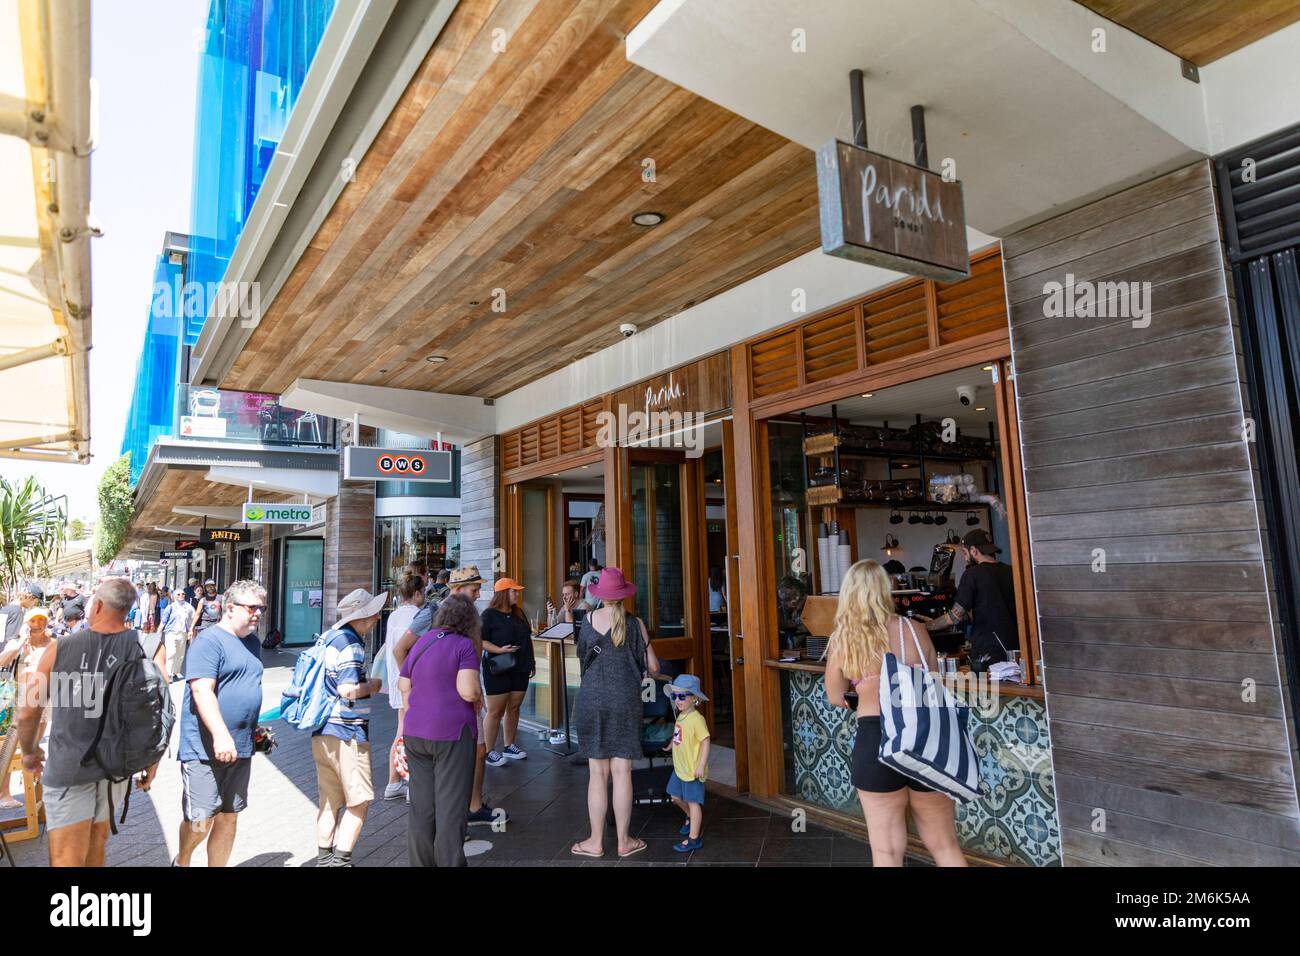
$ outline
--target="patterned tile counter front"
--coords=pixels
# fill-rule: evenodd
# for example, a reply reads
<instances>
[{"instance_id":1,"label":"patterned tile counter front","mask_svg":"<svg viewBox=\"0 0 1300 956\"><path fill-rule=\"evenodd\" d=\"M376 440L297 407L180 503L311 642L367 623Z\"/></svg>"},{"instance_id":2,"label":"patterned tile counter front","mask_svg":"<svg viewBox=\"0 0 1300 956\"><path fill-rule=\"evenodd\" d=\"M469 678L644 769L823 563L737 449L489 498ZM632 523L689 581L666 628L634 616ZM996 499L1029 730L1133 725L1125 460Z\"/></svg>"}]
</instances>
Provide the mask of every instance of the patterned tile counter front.
<instances>
[{"instance_id":1,"label":"patterned tile counter front","mask_svg":"<svg viewBox=\"0 0 1300 956\"><path fill-rule=\"evenodd\" d=\"M981 799L958 805L956 821L962 848L979 855L1034 866L1060 866L1060 834L1044 704L1035 698L1003 695L995 697L986 686L983 694L969 694L971 727L981 766ZM826 700L823 675L812 671L782 670L787 750L787 780L796 798L861 818L861 806L850 780L850 759L856 727L854 714L844 709L831 707Z\"/></svg>"}]
</instances>

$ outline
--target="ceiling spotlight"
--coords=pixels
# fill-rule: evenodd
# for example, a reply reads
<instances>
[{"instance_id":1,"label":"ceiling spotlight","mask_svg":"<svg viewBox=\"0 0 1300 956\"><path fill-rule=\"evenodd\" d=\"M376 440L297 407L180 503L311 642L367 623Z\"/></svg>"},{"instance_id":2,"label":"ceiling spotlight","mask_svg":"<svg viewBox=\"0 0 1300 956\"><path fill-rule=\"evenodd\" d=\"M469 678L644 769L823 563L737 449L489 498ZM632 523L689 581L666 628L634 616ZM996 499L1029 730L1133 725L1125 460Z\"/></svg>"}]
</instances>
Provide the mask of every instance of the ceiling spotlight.
<instances>
[{"instance_id":1,"label":"ceiling spotlight","mask_svg":"<svg viewBox=\"0 0 1300 956\"><path fill-rule=\"evenodd\" d=\"M986 410L986 407L982 406L977 406L976 408L975 406L975 411L979 411L981 412Z\"/></svg>"},{"instance_id":2,"label":"ceiling spotlight","mask_svg":"<svg viewBox=\"0 0 1300 956\"><path fill-rule=\"evenodd\" d=\"M864 393L860 396L864 398L869 398L873 397L873 393Z\"/></svg>"},{"instance_id":3,"label":"ceiling spotlight","mask_svg":"<svg viewBox=\"0 0 1300 956\"><path fill-rule=\"evenodd\" d=\"M631 218L633 224L644 227L650 227L658 225L664 221L665 217L662 213L651 211L642 211L634 214Z\"/></svg>"},{"instance_id":4,"label":"ceiling spotlight","mask_svg":"<svg viewBox=\"0 0 1300 956\"><path fill-rule=\"evenodd\" d=\"M993 365L987 365L983 367L982 366L982 370L987 371L993 371L994 367Z\"/></svg>"},{"instance_id":5,"label":"ceiling spotlight","mask_svg":"<svg viewBox=\"0 0 1300 956\"><path fill-rule=\"evenodd\" d=\"M429 355L431 356L426 356L425 361L430 363L437 364L448 361L447 356L441 355Z\"/></svg>"}]
</instances>

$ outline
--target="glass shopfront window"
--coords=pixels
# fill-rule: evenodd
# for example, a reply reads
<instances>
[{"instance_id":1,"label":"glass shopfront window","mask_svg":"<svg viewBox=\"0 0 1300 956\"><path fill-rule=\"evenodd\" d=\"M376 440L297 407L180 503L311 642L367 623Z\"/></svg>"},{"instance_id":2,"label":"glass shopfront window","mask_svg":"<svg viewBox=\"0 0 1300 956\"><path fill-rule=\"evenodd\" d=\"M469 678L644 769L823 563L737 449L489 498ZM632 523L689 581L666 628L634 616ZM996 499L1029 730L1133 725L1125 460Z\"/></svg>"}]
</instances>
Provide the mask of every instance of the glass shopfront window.
<instances>
[{"instance_id":1,"label":"glass shopfront window","mask_svg":"<svg viewBox=\"0 0 1300 956\"><path fill-rule=\"evenodd\" d=\"M386 517L377 519L376 547L380 590L393 590L404 566L414 563L423 563L431 575L444 568L455 568L460 566L460 517Z\"/></svg>"}]
</instances>

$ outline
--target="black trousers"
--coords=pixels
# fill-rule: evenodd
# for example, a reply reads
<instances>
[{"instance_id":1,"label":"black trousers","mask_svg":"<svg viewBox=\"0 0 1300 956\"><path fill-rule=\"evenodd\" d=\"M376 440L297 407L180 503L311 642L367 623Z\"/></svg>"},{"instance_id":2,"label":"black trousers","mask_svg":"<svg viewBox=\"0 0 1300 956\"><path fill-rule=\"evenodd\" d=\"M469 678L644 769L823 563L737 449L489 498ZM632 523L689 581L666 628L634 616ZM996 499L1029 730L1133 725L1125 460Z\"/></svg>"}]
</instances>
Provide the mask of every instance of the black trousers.
<instances>
[{"instance_id":1,"label":"black trousers","mask_svg":"<svg viewBox=\"0 0 1300 956\"><path fill-rule=\"evenodd\" d=\"M406 734L404 739L409 775L408 847L409 863L411 867L467 867L463 846L468 825L467 816L474 775L476 744L469 727L464 727L458 741L434 741Z\"/></svg>"}]
</instances>

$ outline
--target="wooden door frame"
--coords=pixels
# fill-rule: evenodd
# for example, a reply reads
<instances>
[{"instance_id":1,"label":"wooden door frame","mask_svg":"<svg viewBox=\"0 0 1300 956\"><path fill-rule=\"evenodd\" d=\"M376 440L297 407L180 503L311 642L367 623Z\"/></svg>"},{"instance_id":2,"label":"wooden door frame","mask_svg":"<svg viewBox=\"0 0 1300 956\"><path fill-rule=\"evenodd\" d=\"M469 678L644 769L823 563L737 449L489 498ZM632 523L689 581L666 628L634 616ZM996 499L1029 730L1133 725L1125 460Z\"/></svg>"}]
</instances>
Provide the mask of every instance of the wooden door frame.
<instances>
[{"instance_id":1,"label":"wooden door frame","mask_svg":"<svg viewBox=\"0 0 1300 956\"><path fill-rule=\"evenodd\" d=\"M731 660L731 674L733 747L735 754L735 787L740 793L749 790L748 741L746 735L747 720L741 622L741 597L744 590L739 564L740 560L736 500L736 484L733 464L735 453L734 418L722 421L722 448L723 482L726 512L725 521L726 549L725 572L728 606L728 644ZM711 662L711 635L710 631L709 657Z\"/></svg>"}]
</instances>

